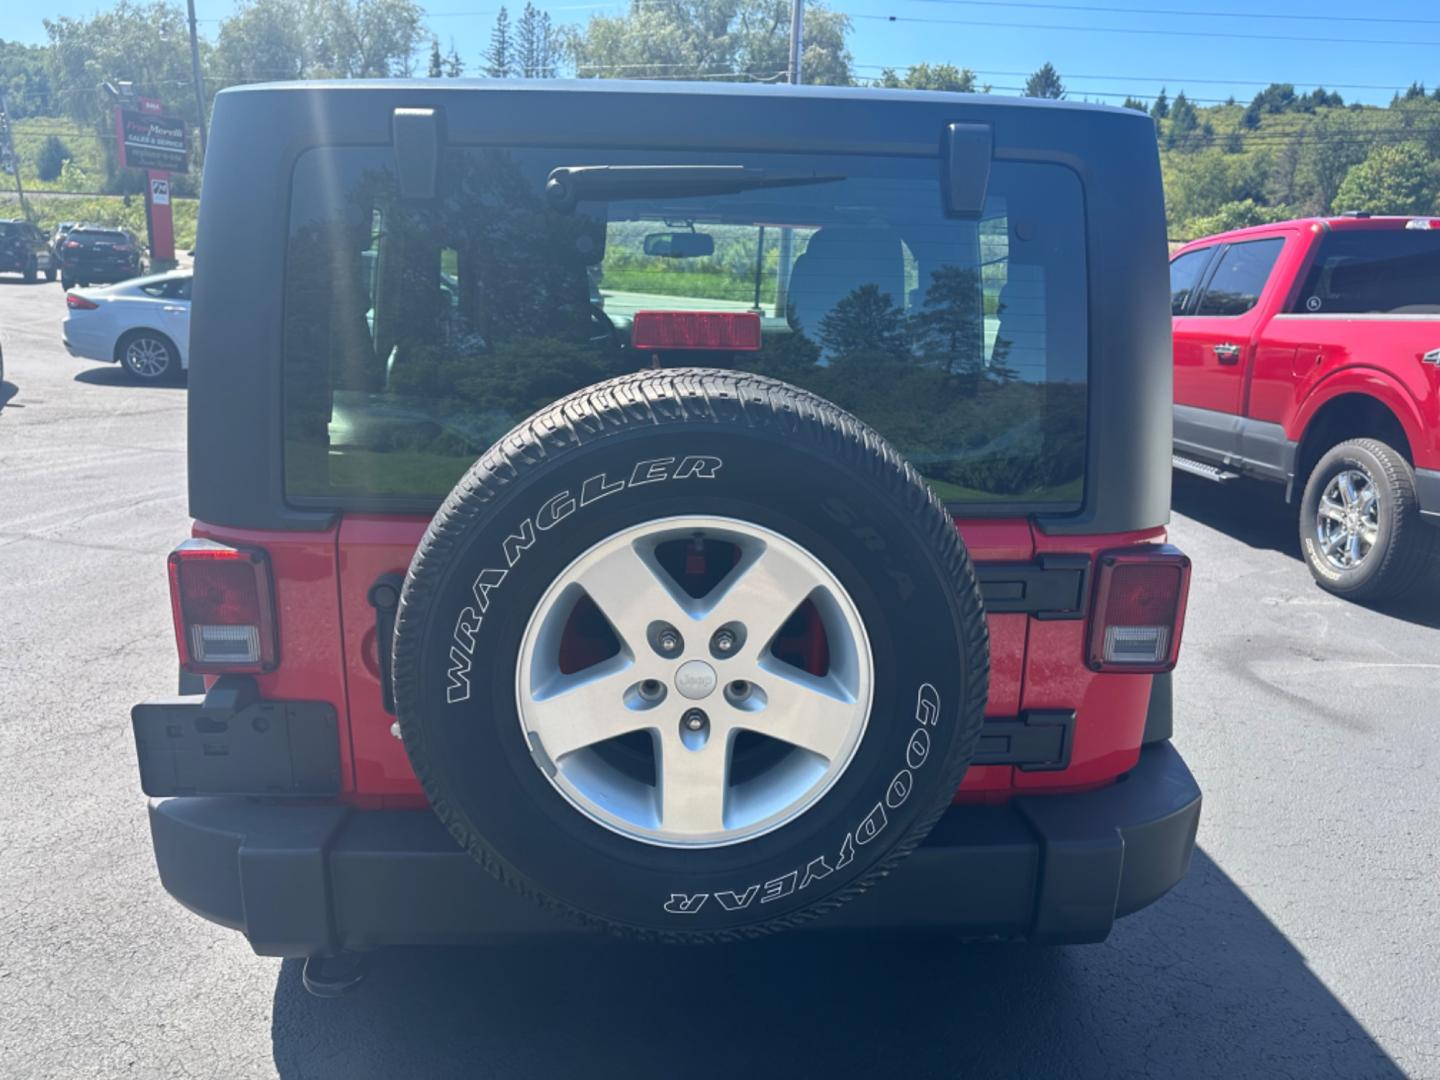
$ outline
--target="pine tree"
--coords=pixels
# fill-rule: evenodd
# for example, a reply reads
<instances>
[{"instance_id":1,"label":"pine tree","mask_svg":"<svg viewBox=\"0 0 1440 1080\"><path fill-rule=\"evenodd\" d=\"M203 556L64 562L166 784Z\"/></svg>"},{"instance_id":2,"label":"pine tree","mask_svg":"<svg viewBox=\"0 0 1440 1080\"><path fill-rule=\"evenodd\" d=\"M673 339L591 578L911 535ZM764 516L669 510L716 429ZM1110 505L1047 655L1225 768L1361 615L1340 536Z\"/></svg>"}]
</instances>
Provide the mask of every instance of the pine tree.
<instances>
[{"instance_id":1,"label":"pine tree","mask_svg":"<svg viewBox=\"0 0 1440 1080\"><path fill-rule=\"evenodd\" d=\"M1056 70L1048 61L1028 78L1024 90L1024 96L1039 98L1060 99L1065 97L1065 88Z\"/></svg>"},{"instance_id":2,"label":"pine tree","mask_svg":"<svg viewBox=\"0 0 1440 1080\"><path fill-rule=\"evenodd\" d=\"M514 75L509 16L505 6L500 6L492 31L490 47L484 57L486 75L492 78L507 78Z\"/></svg>"},{"instance_id":3,"label":"pine tree","mask_svg":"<svg viewBox=\"0 0 1440 1080\"><path fill-rule=\"evenodd\" d=\"M1128 95L1123 103L1122 107L1142 112L1149 113L1149 107L1142 101Z\"/></svg>"},{"instance_id":4,"label":"pine tree","mask_svg":"<svg viewBox=\"0 0 1440 1080\"><path fill-rule=\"evenodd\" d=\"M1150 111L1152 117L1157 120L1164 119L1168 117L1170 110L1169 101L1167 96L1166 89L1163 86Z\"/></svg>"},{"instance_id":5,"label":"pine tree","mask_svg":"<svg viewBox=\"0 0 1440 1080\"><path fill-rule=\"evenodd\" d=\"M519 74L526 78L554 78L556 66L556 51L550 16L536 8L528 0L517 24L517 57L516 64Z\"/></svg>"},{"instance_id":6,"label":"pine tree","mask_svg":"<svg viewBox=\"0 0 1440 1080\"><path fill-rule=\"evenodd\" d=\"M429 78L439 78L442 74L442 58L439 45L437 38L432 37L432 41L429 59L428 71L427 73Z\"/></svg>"},{"instance_id":7,"label":"pine tree","mask_svg":"<svg viewBox=\"0 0 1440 1080\"><path fill-rule=\"evenodd\" d=\"M452 37L449 50L442 61L444 76L448 78L458 78L464 73L464 63L460 56Z\"/></svg>"},{"instance_id":8,"label":"pine tree","mask_svg":"<svg viewBox=\"0 0 1440 1080\"><path fill-rule=\"evenodd\" d=\"M1176 97L1170 111L1170 135L1172 146L1176 140L1181 140L1193 134L1199 128L1199 118L1196 110L1186 97L1182 90Z\"/></svg>"}]
</instances>

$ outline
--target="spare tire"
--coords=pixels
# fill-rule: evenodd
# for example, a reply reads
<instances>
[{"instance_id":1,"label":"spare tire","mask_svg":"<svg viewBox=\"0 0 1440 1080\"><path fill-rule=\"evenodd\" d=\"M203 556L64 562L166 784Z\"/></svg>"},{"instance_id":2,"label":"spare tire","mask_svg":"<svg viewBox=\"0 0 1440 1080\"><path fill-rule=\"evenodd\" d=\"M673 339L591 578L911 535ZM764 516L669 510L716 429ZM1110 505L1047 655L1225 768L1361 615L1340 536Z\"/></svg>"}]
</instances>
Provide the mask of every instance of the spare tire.
<instances>
[{"instance_id":1,"label":"spare tire","mask_svg":"<svg viewBox=\"0 0 1440 1080\"><path fill-rule=\"evenodd\" d=\"M988 638L976 579L952 521L918 475L872 430L830 403L773 379L722 371L675 368L626 376L577 392L522 423L473 465L433 519L408 570L394 634L393 680L400 733L429 801L456 840L493 874L547 908L592 926L643 939L726 940L780 930L834 908L876 882L920 842L953 798L977 742L988 684Z\"/></svg>"}]
</instances>

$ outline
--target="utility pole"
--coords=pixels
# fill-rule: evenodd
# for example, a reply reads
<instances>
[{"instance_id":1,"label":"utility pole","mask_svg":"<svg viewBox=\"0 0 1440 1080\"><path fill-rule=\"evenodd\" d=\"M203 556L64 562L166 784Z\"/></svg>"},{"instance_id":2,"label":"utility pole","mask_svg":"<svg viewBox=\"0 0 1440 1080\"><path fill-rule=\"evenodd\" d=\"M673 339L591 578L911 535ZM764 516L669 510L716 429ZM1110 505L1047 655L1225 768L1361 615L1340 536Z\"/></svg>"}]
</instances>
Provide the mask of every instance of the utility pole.
<instances>
[{"instance_id":1,"label":"utility pole","mask_svg":"<svg viewBox=\"0 0 1440 1080\"><path fill-rule=\"evenodd\" d=\"M791 0L791 20L789 48L788 82L793 85L799 84L803 81L801 64L803 31L803 10L804 0Z\"/></svg>"},{"instance_id":2,"label":"utility pole","mask_svg":"<svg viewBox=\"0 0 1440 1080\"><path fill-rule=\"evenodd\" d=\"M195 0L187 0L190 50L194 90L196 101L202 164L206 153L207 138L205 112L205 102L198 47L197 23L195 11Z\"/></svg>"},{"instance_id":3,"label":"utility pole","mask_svg":"<svg viewBox=\"0 0 1440 1080\"><path fill-rule=\"evenodd\" d=\"M21 175L21 162L14 148L12 120L4 94L0 91L0 122L3 122L3 132L6 142L6 151L14 173L15 185L20 206L21 216L28 218L29 214L25 199Z\"/></svg>"}]
</instances>

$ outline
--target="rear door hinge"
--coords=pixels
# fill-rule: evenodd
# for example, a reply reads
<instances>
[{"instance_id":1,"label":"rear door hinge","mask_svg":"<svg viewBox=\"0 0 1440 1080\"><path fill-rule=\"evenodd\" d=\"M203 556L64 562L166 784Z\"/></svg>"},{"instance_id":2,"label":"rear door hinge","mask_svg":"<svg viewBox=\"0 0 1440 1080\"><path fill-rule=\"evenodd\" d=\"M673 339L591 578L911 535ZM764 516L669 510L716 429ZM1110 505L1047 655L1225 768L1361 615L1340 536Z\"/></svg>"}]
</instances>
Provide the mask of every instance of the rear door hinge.
<instances>
[{"instance_id":1,"label":"rear door hinge","mask_svg":"<svg viewBox=\"0 0 1440 1080\"><path fill-rule=\"evenodd\" d=\"M1069 767L1075 717L1074 711L1050 710L1027 710L1016 719L986 719L982 726L978 746L972 761L973 765L1010 765L1025 771L1059 771Z\"/></svg>"},{"instance_id":2,"label":"rear door hinge","mask_svg":"<svg viewBox=\"0 0 1440 1080\"><path fill-rule=\"evenodd\" d=\"M986 611L998 613L1026 613L1041 619L1079 619L1085 616L1088 598L1088 582L1091 566L1090 557L1081 555L1043 555L1029 563L983 563L975 566Z\"/></svg>"}]
</instances>

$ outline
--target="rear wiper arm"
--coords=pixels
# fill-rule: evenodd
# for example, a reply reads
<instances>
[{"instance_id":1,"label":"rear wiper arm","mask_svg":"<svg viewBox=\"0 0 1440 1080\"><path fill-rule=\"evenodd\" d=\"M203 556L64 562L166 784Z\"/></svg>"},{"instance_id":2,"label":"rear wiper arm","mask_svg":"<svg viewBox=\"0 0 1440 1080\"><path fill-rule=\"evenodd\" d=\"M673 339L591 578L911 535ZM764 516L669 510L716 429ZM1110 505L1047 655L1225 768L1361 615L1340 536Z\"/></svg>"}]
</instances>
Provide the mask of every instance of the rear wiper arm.
<instances>
[{"instance_id":1,"label":"rear wiper arm","mask_svg":"<svg viewBox=\"0 0 1440 1080\"><path fill-rule=\"evenodd\" d=\"M579 201L722 195L749 190L833 183L846 178L840 175L780 173L739 165L583 165L559 167L551 171L545 186L546 196L556 209L569 210Z\"/></svg>"}]
</instances>

